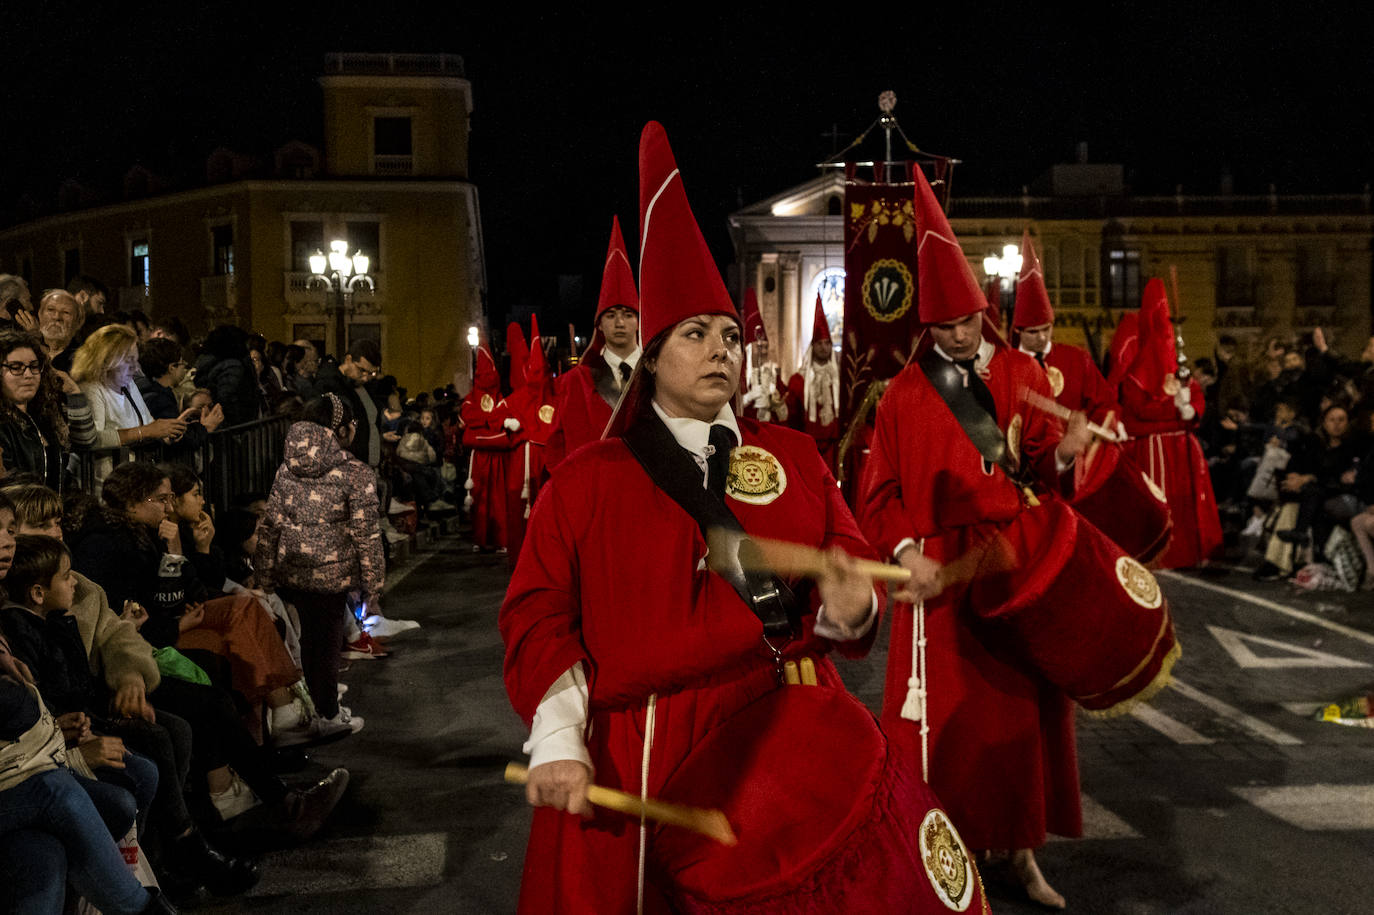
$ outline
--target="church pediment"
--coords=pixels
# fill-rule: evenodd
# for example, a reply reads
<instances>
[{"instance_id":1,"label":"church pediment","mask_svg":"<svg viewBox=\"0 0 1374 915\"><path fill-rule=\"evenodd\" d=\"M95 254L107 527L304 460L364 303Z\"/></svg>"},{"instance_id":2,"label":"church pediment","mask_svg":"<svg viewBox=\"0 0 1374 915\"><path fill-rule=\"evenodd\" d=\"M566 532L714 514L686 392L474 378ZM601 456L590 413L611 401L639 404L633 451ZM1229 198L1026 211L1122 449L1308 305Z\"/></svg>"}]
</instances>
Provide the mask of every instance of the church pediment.
<instances>
[{"instance_id":1,"label":"church pediment","mask_svg":"<svg viewBox=\"0 0 1374 915\"><path fill-rule=\"evenodd\" d=\"M834 211L832 200L837 199L842 202L844 194L844 178L841 170L835 169L826 172L811 180L739 210L731 216L732 222L740 218L814 216L831 215Z\"/></svg>"}]
</instances>

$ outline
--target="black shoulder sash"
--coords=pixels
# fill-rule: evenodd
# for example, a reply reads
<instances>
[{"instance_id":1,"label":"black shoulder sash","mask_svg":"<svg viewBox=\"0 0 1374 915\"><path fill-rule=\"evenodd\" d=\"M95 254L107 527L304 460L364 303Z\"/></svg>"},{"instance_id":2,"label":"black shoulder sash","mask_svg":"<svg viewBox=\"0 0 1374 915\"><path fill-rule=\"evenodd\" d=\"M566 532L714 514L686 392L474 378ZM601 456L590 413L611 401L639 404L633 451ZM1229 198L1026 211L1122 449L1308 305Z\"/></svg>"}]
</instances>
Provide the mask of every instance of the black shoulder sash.
<instances>
[{"instance_id":1,"label":"black shoulder sash","mask_svg":"<svg viewBox=\"0 0 1374 915\"><path fill-rule=\"evenodd\" d=\"M713 527L739 534L738 550L757 549L724 501L702 485L702 472L689 452L682 448L656 413L651 411L637 419L623 437L627 447L654 483L695 519L705 538ZM765 572L741 569L737 555L713 558L712 568L730 584L763 624L765 637L773 638L790 637L800 632L798 601L784 582Z\"/></svg>"},{"instance_id":2,"label":"black shoulder sash","mask_svg":"<svg viewBox=\"0 0 1374 915\"><path fill-rule=\"evenodd\" d=\"M962 429L986 462L1001 467L1011 480L1020 479L1015 457L1008 452L1006 440L996 420L978 403L971 390L966 386L964 376L958 367L931 349L919 359L919 364L926 377L950 410Z\"/></svg>"}]
</instances>

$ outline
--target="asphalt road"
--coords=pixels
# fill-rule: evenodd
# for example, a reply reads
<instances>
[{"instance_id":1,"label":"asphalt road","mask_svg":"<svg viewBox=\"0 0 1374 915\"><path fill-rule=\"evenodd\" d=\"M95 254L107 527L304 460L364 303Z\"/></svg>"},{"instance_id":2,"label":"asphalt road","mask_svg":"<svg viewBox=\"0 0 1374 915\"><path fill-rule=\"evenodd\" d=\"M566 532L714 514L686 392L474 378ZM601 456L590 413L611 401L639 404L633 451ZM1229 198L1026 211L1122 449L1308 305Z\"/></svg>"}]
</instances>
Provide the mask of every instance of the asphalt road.
<instances>
[{"instance_id":1,"label":"asphalt road","mask_svg":"<svg viewBox=\"0 0 1374 915\"><path fill-rule=\"evenodd\" d=\"M1136 714L1105 720L1079 715L1079 739L1086 835L1079 840L1052 840L1040 853L1042 868L1076 913L1374 913L1374 731L1312 720L1315 709L1374 684L1374 599L1369 594L1304 594L1285 584L1256 584L1242 572L1217 570L1160 576L1185 651L1172 685ZM523 728L504 698L496 615L506 580L504 556L472 554L464 542L451 537L414 563L387 600L388 615L421 620L424 628L396 638L390 658L356 663L344 678L351 686L346 702L368 722L360 734L315 754L316 765L346 764L354 774L351 789L329 827L308 846L267 856L263 881L249 897L209 907L215 912L327 912L513 913L529 817L519 790L501 783L505 762L519 759ZM886 632L869 660L841 665L849 686L874 708L880 696ZM1039 912L992 868L983 875L996 913Z\"/></svg>"}]
</instances>

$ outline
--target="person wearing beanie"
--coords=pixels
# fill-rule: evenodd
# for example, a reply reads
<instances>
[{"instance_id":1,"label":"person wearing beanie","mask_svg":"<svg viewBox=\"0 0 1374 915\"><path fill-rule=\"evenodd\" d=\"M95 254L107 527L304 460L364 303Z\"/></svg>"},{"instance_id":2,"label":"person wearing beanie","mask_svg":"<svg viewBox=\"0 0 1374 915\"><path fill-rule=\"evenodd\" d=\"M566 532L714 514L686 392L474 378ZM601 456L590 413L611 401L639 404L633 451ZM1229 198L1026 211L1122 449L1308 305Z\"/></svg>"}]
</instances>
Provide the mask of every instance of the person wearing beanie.
<instances>
[{"instance_id":1,"label":"person wearing beanie","mask_svg":"<svg viewBox=\"0 0 1374 915\"><path fill-rule=\"evenodd\" d=\"M554 427L547 442L545 459L550 471L567 456L586 443L600 439L641 353L639 330L639 297L617 217L613 216L611 235L603 268L603 278L594 320L595 328L592 339L576 366L558 378Z\"/></svg>"},{"instance_id":2,"label":"person wearing beanie","mask_svg":"<svg viewBox=\"0 0 1374 915\"><path fill-rule=\"evenodd\" d=\"M811 436L832 474L836 471L837 450L841 435L839 418L840 400L840 372L822 303L818 294L813 313L813 333L800 370L793 375L788 384L789 399L795 426Z\"/></svg>"},{"instance_id":3,"label":"person wearing beanie","mask_svg":"<svg viewBox=\"0 0 1374 915\"><path fill-rule=\"evenodd\" d=\"M744 319L746 350L745 380L742 386L743 415L756 421L787 423L790 414L787 402L788 391L782 379L780 366L771 356L769 342L758 305L755 290L751 287L746 292L744 304Z\"/></svg>"},{"instance_id":4,"label":"person wearing beanie","mask_svg":"<svg viewBox=\"0 0 1374 915\"><path fill-rule=\"evenodd\" d=\"M530 728L527 798L535 808L519 902L520 913L664 913L739 903L749 911L944 911L917 851L922 817L890 816L891 809L920 809L950 859L949 895L970 912L984 912L974 861L919 779L910 779L901 748L888 745L871 714L845 691L827 652L864 655L877 633L879 594L853 558L873 556L810 439L792 429L738 417L732 409L742 362L742 326L690 209L662 127L650 122L641 138L641 328L647 343L604 439L581 448L555 468L536 505L498 621L506 647L505 680L511 703ZM740 833L730 848L684 829L662 828L587 804L591 781L626 793L722 809ZM734 556L745 534L793 540L824 553L813 580L742 568ZM704 529L718 523L735 532L708 548Z\"/></svg>"},{"instance_id":5,"label":"person wearing beanie","mask_svg":"<svg viewBox=\"0 0 1374 915\"><path fill-rule=\"evenodd\" d=\"M1033 405L1026 391L1050 398L1048 377L1032 358L1007 346L985 314L987 302L924 174L917 170L915 199L920 319L927 329L910 363L892 380L877 407L872 447L860 484L858 516L869 541L913 574L897 593L881 721L893 734L928 735L928 779L971 848L1009 854L1012 873L1035 902L1059 909L1066 903L1041 874L1034 852L1050 832L1072 837L1082 833L1072 698L1091 709L1123 709L1163 686L1176 653L1167 608L1151 575L1067 506L1075 470L1092 438L1081 412L1065 423Z\"/></svg>"}]
</instances>

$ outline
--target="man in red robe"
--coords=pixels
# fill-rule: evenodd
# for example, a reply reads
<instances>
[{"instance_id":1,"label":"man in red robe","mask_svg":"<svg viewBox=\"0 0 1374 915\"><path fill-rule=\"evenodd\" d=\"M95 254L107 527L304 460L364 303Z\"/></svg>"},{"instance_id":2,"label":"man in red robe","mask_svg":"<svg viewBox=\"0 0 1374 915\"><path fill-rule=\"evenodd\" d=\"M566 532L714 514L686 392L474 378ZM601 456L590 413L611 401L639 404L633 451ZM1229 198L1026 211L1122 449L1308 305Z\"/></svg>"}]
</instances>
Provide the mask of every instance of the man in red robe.
<instances>
[{"instance_id":1,"label":"man in red robe","mask_svg":"<svg viewBox=\"0 0 1374 915\"><path fill-rule=\"evenodd\" d=\"M793 375L789 383L788 409L793 412L794 425L814 438L821 456L832 473L836 472L837 451L841 435L839 419L840 389L840 372L822 303L818 294L813 315L813 331L810 344L799 372Z\"/></svg>"},{"instance_id":2,"label":"man in red robe","mask_svg":"<svg viewBox=\"0 0 1374 915\"><path fill-rule=\"evenodd\" d=\"M1123 319L1113 340L1114 362L1111 379L1118 382L1128 440L1123 449L1166 496L1173 522L1173 538L1157 563L1165 569L1195 567L1216 556L1222 546L1222 532L1207 463L1194 433L1206 407L1202 389L1192 378L1180 378L1176 342L1163 281L1152 277L1144 290L1138 321L1132 326Z\"/></svg>"},{"instance_id":3,"label":"man in red robe","mask_svg":"<svg viewBox=\"0 0 1374 915\"><path fill-rule=\"evenodd\" d=\"M639 359L639 298L617 217L613 217L612 229L594 323L594 334L578 365L559 377L554 427L546 445L545 464L550 471L578 447L601 438L620 395Z\"/></svg>"},{"instance_id":4,"label":"man in red robe","mask_svg":"<svg viewBox=\"0 0 1374 915\"><path fill-rule=\"evenodd\" d=\"M746 292L743 311L746 354L745 377L741 387L743 415L756 421L787 423L789 416L787 401L787 389L782 379L780 366L770 358L770 345L758 305L755 291L751 286Z\"/></svg>"},{"instance_id":5,"label":"man in red robe","mask_svg":"<svg viewBox=\"0 0 1374 915\"><path fill-rule=\"evenodd\" d=\"M1084 416L1076 413L1067 425L1026 401L1025 390L1050 396L1046 375L1030 357L1009 348L985 318L986 301L923 174L917 180L916 209L920 318L929 328L918 356L893 379L878 406L871 453L860 485L860 524L871 543L912 572L912 582L894 597L921 604L927 648L923 676L913 667L915 614L900 603L893 624L883 710L883 723L893 734L923 718L929 726L929 781L972 848L1011 851L1011 866L1032 899L1059 908L1065 901L1043 878L1032 851L1052 832L1072 837L1082 833L1073 710L1065 692L1048 679L1056 654L1092 656L1112 639L1057 645L1046 660L1033 652L1046 613L1095 614L1101 606L1123 614L1110 622L1085 620L1100 633L1161 600L1152 578L1061 501L1072 492L1072 467L1091 439ZM1166 610L1163 645L1149 643L1148 677L1136 680L1121 698L1128 702L1156 687L1174 657ZM1128 656L1108 674L1107 683L1138 665ZM1064 607L1069 577L1075 606ZM1143 588L1133 594L1123 569Z\"/></svg>"},{"instance_id":6,"label":"man in red robe","mask_svg":"<svg viewBox=\"0 0 1374 915\"><path fill-rule=\"evenodd\" d=\"M501 393L499 373L485 341L479 346L473 387L461 404L460 415L463 425L463 443L470 451L465 506L470 512L475 549L506 549L508 542L507 517L507 464L521 425Z\"/></svg>"},{"instance_id":7,"label":"man in red robe","mask_svg":"<svg viewBox=\"0 0 1374 915\"><path fill-rule=\"evenodd\" d=\"M513 390L507 402L521 426L522 438L511 453L507 490L508 547L512 566L517 558L523 541L525 525L544 476L547 443L554 429L557 396L555 392L553 379L549 374L537 317L532 315L530 340L518 374L513 360L511 381Z\"/></svg>"}]
</instances>

